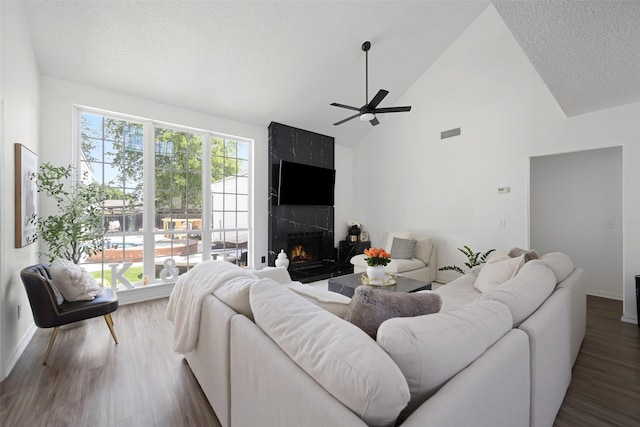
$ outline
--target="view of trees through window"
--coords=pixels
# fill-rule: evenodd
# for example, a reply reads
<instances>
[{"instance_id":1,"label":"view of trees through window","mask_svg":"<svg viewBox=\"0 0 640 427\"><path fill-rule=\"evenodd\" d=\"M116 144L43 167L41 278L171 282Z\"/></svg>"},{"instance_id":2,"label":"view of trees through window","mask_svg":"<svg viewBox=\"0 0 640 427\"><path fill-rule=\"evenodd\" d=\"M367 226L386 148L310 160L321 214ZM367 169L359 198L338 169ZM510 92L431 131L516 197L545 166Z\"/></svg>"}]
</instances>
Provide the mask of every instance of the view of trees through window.
<instances>
[{"instance_id":1,"label":"view of trees through window","mask_svg":"<svg viewBox=\"0 0 640 427\"><path fill-rule=\"evenodd\" d=\"M107 231L102 252L84 260L84 266L99 280L109 286L113 280L121 288L175 280L174 267L180 274L205 259L220 259L242 265L247 265L249 233L249 163L250 142L228 138L212 133L172 127L147 121L136 121L80 110L81 170L89 179L102 185L107 195L104 212L104 224ZM145 190L145 182L150 188Z\"/></svg>"}]
</instances>

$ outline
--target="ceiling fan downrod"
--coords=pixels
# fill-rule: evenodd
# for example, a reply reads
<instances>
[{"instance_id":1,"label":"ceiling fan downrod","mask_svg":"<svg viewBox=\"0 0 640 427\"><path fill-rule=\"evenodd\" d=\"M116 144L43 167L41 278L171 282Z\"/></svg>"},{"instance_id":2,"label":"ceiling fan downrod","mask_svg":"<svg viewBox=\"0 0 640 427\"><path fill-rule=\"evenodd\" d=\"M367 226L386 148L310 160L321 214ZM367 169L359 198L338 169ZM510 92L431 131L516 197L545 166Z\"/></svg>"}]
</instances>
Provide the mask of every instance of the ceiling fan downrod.
<instances>
[{"instance_id":1,"label":"ceiling fan downrod","mask_svg":"<svg viewBox=\"0 0 640 427\"><path fill-rule=\"evenodd\" d=\"M371 46L371 42L369 41L365 41L362 45L362 49L365 53L365 105L367 105L369 101L368 98L368 51L370 50Z\"/></svg>"}]
</instances>

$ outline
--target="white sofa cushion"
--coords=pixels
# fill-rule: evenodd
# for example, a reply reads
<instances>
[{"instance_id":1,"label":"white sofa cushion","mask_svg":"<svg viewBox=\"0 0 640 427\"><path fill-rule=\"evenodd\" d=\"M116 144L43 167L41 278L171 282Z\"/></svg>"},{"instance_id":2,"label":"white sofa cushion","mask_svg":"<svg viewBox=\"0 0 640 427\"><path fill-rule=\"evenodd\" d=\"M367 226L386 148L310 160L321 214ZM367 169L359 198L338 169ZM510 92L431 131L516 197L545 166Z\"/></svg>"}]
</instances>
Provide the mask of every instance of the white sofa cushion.
<instances>
[{"instance_id":1,"label":"white sofa cushion","mask_svg":"<svg viewBox=\"0 0 640 427\"><path fill-rule=\"evenodd\" d=\"M510 308L513 319L514 326L517 326L530 316L549 296L553 291L555 287L555 277L551 270L547 267L539 264L534 260L527 263L522 267L517 275L503 284L492 290L481 294L479 300L492 300L501 302ZM486 268L486 265L481 272Z\"/></svg>"},{"instance_id":2,"label":"white sofa cushion","mask_svg":"<svg viewBox=\"0 0 640 427\"><path fill-rule=\"evenodd\" d=\"M548 253L539 258L539 261L551 269L556 278L556 283L563 281L575 268L573 263L570 257L564 253L558 252L551 252L553 253Z\"/></svg>"},{"instance_id":3,"label":"white sofa cushion","mask_svg":"<svg viewBox=\"0 0 640 427\"><path fill-rule=\"evenodd\" d=\"M385 271L389 273L396 274L417 269L426 267L425 263L418 259L413 258L411 259L391 259L390 263L385 267Z\"/></svg>"},{"instance_id":4,"label":"white sofa cushion","mask_svg":"<svg viewBox=\"0 0 640 427\"><path fill-rule=\"evenodd\" d=\"M421 237L416 239L416 244L414 252L414 257L422 261L428 265L433 250L433 245L431 237Z\"/></svg>"},{"instance_id":5,"label":"white sofa cushion","mask_svg":"<svg viewBox=\"0 0 640 427\"><path fill-rule=\"evenodd\" d=\"M344 295L323 289L319 289L312 286L304 285L298 282L293 282L293 284L287 285L287 287L307 300L335 315L341 318L344 318L348 310L351 299Z\"/></svg>"},{"instance_id":6,"label":"white sofa cushion","mask_svg":"<svg viewBox=\"0 0 640 427\"><path fill-rule=\"evenodd\" d=\"M488 261L480 271L474 284L474 287L481 292L486 292L491 290L506 282L508 280L515 276L520 269L524 264L524 255L513 258L501 259L492 259Z\"/></svg>"},{"instance_id":7,"label":"white sofa cushion","mask_svg":"<svg viewBox=\"0 0 640 427\"><path fill-rule=\"evenodd\" d=\"M486 301L472 304L450 312L433 314L409 318L394 318L383 322L378 331L377 342L391 357L400 368L406 379L411 393L411 399L404 413L410 413L432 395L451 378L467 366L512 328L512 319L509 308L496 301Z\"/></svg>"},{"instance_id":8,"label":"white sofa cushion","mask_svg":"<svg viewBox=\"0 0 640 427\"><path fill-rule=\"evenodd\" d=\"M445 285L438 287L434 292L439 294L442 299L442 305L441 312L447 312L471 303L477 301L482 294L473 286L476 279L475 275L471 273L468 273Z\"/></svg>"},{"instance_id":9,"label":"white sofa cushion","mask_svg":"<svg viewBox=\"0 0 640 427\"><path fill-rule=\"evenodd\" d=\"M293 282L289 274L287 269L283 267L266 267L260 270L254 270L253 272L258 279L269 278L281 284L287 284Z\"/></svg>"},{"instance_id":10,"label":"white sofa cushion","mask_svg":"<svg viewBox=\"0 0 640 427\"><path fill-rule=\"evenodd\" d=\"M214 290L213 294L221 301L238 313L246 316L253 321L253 314L251 309L249 297L250 289L258 280L249 280L245 277L240 277L229 280Z\"/></svg>"},{"instance_id":11,"label":"white sofa cushion","mask_svg":"<svg viewBox=\"0 0 640 427\"><path fill-rule=\"evenodd\" d=\"M250 297L256 324L268 336L297 364L331 394L371 426L393 426L397 417L409 400L410 394L405 378L396 364L374 341L358 328L308 301L287 288L264 278L251 288Z\"/></svg>"}]
</instances>

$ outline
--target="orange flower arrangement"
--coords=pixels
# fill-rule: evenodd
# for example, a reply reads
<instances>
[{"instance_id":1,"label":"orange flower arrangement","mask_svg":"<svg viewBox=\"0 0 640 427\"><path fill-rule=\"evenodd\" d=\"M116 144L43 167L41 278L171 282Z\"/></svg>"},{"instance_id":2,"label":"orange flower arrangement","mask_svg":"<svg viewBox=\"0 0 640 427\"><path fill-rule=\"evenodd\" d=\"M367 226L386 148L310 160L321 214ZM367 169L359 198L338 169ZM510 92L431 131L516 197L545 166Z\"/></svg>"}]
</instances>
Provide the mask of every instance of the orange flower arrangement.
<instances>
[{"instance_id":1,"label":"orange flower arrangement","mask_svg":"<svg viewBox=\"0 0 640 427\"><path fill-rule=\"evenodd\" d=\"M364 254L369 258L364 258L368 266L386 266L390 261L391 254L387 252L382 248L378 248L372 247L374 248L366 249L364 250Z\"/></svg>"}]
</instances>

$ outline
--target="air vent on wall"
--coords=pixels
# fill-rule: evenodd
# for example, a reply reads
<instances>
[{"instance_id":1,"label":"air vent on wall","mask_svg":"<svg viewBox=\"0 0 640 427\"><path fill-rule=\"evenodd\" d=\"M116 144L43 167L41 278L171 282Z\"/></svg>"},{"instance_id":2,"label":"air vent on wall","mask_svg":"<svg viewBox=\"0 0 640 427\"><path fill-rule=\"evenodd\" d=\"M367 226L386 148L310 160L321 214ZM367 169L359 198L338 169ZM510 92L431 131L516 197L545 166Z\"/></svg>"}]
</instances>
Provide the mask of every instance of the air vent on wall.
<instances>
[{"instance_id":1,"label":"air vent on wall","mask_svg":"<svg viewBox=\"0 0 640 427\"><path fill-rule=\"evenodd\" d=\"M459 127L457 128L444 131L441 132L441 140L461 135L461 128Z\"/></svg>"}]
</instances>

